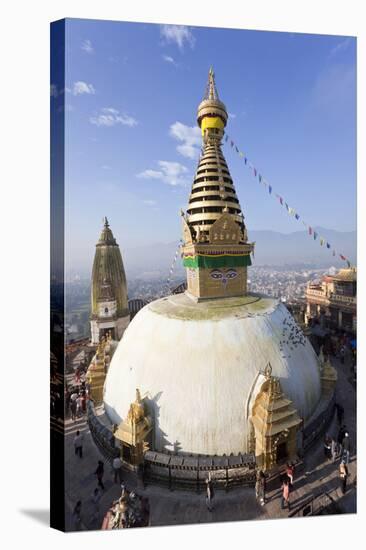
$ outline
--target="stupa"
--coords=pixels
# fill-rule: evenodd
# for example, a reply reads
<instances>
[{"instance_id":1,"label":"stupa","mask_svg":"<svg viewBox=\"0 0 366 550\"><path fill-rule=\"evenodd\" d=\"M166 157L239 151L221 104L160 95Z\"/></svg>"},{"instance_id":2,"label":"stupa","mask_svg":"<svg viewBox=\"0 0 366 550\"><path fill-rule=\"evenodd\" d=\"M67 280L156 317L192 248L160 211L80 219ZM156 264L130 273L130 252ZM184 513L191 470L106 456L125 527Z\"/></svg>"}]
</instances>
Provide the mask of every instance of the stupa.
<instances>
[{"instance_id":1,"label":"stupa","mask_svg":"<svg viewBox=\"0 0 366 550\"><path fill-rule=\"evenodd\" d=\"M243 214L221 146L228 115L225 105L219 98L211 68L205 95L198 108L197 120L202 132L203 150L193 182L187 212L182 214L183 232L182 258L187 274L187 291L151 302L140 310L129 325L112 358L104 388L104 407L111 423L120 427L119 433L125 433L130 418L129 412L135 400L137 388L149 428L149 446L153 451L181 456L223 456L253 453L258 463L267 469L283 458L294 458L299 444L299 431L314 414L321 399L321 383L319 361L311 345L284 305L278 300L248 292L247 275L253 244L249 242Z\"/></svg>"}]
</instances>

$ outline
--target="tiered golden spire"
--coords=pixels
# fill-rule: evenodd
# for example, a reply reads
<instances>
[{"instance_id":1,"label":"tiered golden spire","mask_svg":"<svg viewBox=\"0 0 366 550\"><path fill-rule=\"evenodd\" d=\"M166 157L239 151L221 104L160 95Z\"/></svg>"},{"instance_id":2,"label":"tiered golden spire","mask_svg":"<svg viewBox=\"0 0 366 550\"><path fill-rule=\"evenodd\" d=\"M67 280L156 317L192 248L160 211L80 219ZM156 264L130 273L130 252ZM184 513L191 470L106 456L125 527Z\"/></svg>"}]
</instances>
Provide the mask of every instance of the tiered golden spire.
<instances>
[{"instance_id":1,"label":"tiered golden spire","mask_svg":"<svg viewBox=\"0 0 366 550\"><path fill-rule=\"evenodd\" d=\"M226 162L221 149L221 141L227 121L227 113L225 105L219 99L215 82L214 73L211 66L209 73L205 97L198 107L197 121L202 131L204 151L197 168L189 201L186 220L192 230L193 238L199 233L199 242L208 241L210 226L226 212L236 222L240 229L240 242L246 242L244 219L234 185Z\"/></svg>"},{"instance_id":2,"label":"tiered golden spire","mask_svg":"<svg viewBox=\"0 0 366 550\"><path fill-rule=\"evenodd\" d=\"M214 69L210 68L205 96L198 107L197 122L201 129L204 149L198 165L193 183L186 215L183 214L183 263L187 270L187 292L196 299L219 298L245 295L247 291L247 266L251 264L250 253L253 249L253 244L247 242L247 233L244 222L244 218L230 173L221 149L221 143L228 117L226 107L219 97L216 87Z\"/></svg>"}]
</instances>

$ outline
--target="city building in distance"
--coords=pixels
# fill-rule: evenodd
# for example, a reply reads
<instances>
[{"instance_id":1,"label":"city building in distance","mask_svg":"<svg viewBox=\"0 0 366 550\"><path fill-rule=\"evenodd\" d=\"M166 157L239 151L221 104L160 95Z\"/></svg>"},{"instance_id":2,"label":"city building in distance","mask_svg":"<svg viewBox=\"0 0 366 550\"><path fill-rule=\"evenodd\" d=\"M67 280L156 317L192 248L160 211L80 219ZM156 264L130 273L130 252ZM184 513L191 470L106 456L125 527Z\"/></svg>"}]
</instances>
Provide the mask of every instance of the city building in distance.
<instances>
[{"instance_id":1,"label":"city building in distance","mask_svg":"<svg viewBox=\"0 0 366 550\"><path fill-rule=\"evenodd\" d=\"M357 321L357 269L353 267L340 269L335 275L324 275L319 283L309 283L306 289L306 316L307 320L321 315L325 316L329 326L355 333Z\"/></svg>"}]
</instances>

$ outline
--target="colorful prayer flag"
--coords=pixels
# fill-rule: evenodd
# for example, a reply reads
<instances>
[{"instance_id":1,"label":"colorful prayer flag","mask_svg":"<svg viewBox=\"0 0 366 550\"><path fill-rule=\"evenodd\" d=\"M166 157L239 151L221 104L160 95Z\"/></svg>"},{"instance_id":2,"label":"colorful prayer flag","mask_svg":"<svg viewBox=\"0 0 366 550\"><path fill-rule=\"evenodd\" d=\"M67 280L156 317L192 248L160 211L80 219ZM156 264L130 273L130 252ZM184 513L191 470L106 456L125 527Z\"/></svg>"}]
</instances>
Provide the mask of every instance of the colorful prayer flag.
<instances>
[{"instance_id":1,"label":"colorful prayer flag","mask_svg":"<svg viewBox=\"0 0 366 550\"><path fill-rule=\"evenodd\" d=\"M283 205L283 199L284 198L280 197L279 198L281 205Z\"/></svg>"},{"instance_id":2,"label":"colorful prayer flag","mask_svg":"<svg viewBox=\"0 0 366 550\"><path fill-rule=\"evenodd\" d=\"M245 156L244 160L245 164L247 164L247 160L248 160Z\"/></svg>"},{"instance_id":3,"label":"colorful prayer flag","mask_svg":"<svg viewBox=\"0 0 366 550\"><path fill-rule=\"evenodd\" d=\"M262 180L262 176L260 174L258 175L259 181L260 183Z\"/></svg>"},{"instance_id":4,"label":"colorful prayer flag","mask_svg":"<svg viewBox=\"0 0 366 550\"><path fill-rule=\"evenodd\" d=\"M254 167L253 169L254 174L255 178L257 174L257 171Z\"/></svg>"},{"instance_id":5,"label":"colorful prayer flag","mask_svg":"<svg viewBox=\"0 0 366 550\"><path fill-rule=\"evenodd\" d=\"M270 195L272 192L272 188L269 184L268 188Z\"/></svg>"},{"instance_id":6,"label":"colorful prayer flag","mask_svg":"<svg viewBox=\"0 0 366 550\"><path fill-rule=\"evenodd\" d=\"M318 235L317 232L314 231L313 237L314 235L314 239L315 241Z\"/></svg>"},{"instance_id":7,"label":"colorful prayer flag","mask_svg":"<svg viewBox=\"0 0 366 550\"><path fill-rule=\"evenodd\" d=\"M320 238L320 245L322 246L324 243L324 239L322 238Z\"/></svg>"},{"instance_id":8,"label":"colorful prayer flag","mask_svg":"<svg viewBox=\"0 0 366 550\"><path fill-rule=\"evenodd\" d=\"M346 259L341 253L340 256L342 260L346 261Z\"/></svg>"},{"instance_id":9,"label":"colorful prayer flag","mask_svg":"<svg viewBox=\"0 0 366 550\"><path fill-rule=\"evenodd\" d=\"M235 146L236 152L239 153L239 150L237 146Z\"/></svg>"},{"instance_id":10,"label":"colorful prayer flag","mask_svg":"<svg viewBox=\"0 0 366 550\"><path fill-rule=\"evenodd\" d=\"M329 250L331 246L327 241L326 246Z\"/></svg>"},{"instance_id":11,"label":"colorful prayer flag","mask_svg":"<svg viewBox=\"0 0 366 550\"><path fill-rule=\"evenodd\" d=\"M239 152L239 156L242 157L243 157L243 153L241 152Z\"/></svg>"},{"instance_id":12,"label":"colorful prayer flag","mask_svg":"<svg viewBox=\"0 0 366 550\"><path fill-rule=\"evenodd\" d=\"M299 216L296 212L295 214L295 218L298 220L299 220Z\"/></svg>"},{"instance_id":13,"label":"colorful prayer flag","mask_svg":"<svg viewBox=\"0 0 366 550\"><path fill-rule=\"evenodd\" d=\"M351 266L350 262L347 260L346 259L348 268L352 267Z\"/></svg>"}]
</instances>

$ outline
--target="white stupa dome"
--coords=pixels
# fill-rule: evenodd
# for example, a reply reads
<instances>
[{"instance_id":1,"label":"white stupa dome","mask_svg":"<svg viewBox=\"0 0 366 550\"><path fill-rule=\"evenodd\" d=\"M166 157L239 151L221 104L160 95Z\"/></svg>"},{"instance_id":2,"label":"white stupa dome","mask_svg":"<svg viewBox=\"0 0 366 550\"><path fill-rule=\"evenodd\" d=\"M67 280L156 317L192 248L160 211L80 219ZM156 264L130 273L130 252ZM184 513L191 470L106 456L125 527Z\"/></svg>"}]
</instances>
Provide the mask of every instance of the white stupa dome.
<instances>
[{"instance_id":1,"label":"white stupa dome","mask_svg":"<svg viewBox=\"0 0 366 550\"><path fill-rule=\"evenodd\" d=\"M269 362L272 368L272 375L279 378L283 390L304 420L310 417L319 402L321 389L318 359L313 349L284 305L274 299L253 295L237 298L195 303L183 293L152 302L140 310L128 327L113 356L104 386L104 403L107 414L113 423L118 424L126 418L130 405L135 399L136 387L140 392L153 416L154 430L154 449L160 451L166 450L213 455L247 453L250 430L249 418L255 398L264 379L263 372Z\"/></svg>"}]
</instances>

